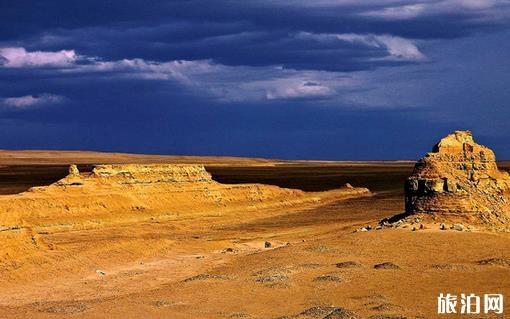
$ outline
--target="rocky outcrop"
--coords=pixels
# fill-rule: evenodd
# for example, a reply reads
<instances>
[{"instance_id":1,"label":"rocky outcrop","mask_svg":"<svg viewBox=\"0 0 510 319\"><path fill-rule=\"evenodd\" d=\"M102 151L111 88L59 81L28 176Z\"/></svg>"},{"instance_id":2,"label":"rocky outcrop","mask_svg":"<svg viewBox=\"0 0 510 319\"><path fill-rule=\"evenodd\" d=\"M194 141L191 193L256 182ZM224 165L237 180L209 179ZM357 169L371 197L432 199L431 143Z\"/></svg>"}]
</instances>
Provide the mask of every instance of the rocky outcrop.
<instances>
[{"instance_id":1,"label":"rocky outcrop","mask_svg":"<svg viewBox=\"0 0 510 319\"><path fill-rule=\"evenodd\" d=\"M59 227L69 229L96 227L111 224L158 220L169 220L184 216L191 218L232 213L241 216L255 210L271 209L319 202L328 199L332 200L360 196L366 196L371 193L365 188L344 187L333 191L312 193L269 185L255 184L222 184L214 181L203 165L149 164L131 164L127 165L96 165L91 172L80 172L75 165L70 167L68 176L49 186L31 188L28 192L15 195L0 196L0 226L9 227Z\"/></svg>"},{"instance_id":2,"label":"rocky outcrop","mask_svg":"<svg viewBox=\"0 0 510 319\"><path fill-rule=\"evenodd\" d=\"M427 155L416 163L413 173L408 179L405 186L405 203L406 215L432 215L435 219L460 220L475 224L482 224L492 227L500 227L507 228L510 224L510 177L508 173L498 170L494 153L490 149L475 142L470 131L456 131L442 139Z\"/></svg>"},{"instance_id":3,"label":"rocky outcrop","mask_svg":"<svg viewBox=\"0 0 510 319\"><path fill-rule=\"evenodd\" d=\"M136 184L154 185L166 183L172 185L179 183L189 184L190 183L209 183L213 182L211 175L206 170L204 166L200 165L157 164L128 164L124 165L96 165L90 174L80 174L76 166L71 164L68 176L52 185L53 188L58 187L83 186L85 184L92 187L92 184L109 184L113 186ZM32 191L45 190L49 188L44 187L31 189Z\"/></svg>"}]
</instances>

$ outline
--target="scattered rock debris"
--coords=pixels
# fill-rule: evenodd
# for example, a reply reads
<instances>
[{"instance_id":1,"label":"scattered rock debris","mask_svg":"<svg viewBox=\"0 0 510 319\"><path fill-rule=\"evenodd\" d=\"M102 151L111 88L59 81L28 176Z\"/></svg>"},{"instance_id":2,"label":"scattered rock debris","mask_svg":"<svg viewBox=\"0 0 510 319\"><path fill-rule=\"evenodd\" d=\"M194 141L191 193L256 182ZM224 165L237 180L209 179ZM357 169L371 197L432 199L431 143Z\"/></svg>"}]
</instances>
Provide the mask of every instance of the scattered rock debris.
<instances>
[{"instance_id":1,"label":"scattered rock debris","mask_svg":"<svg viewBox=\"0 0 510 319\"><path fill-rule=\"evenodd\" d=\"M382 303L371 307L370 309L375 311L382 312L393 311L398 310L402 310L402 308L401 306L389 303Z\"/></svg>"},{"instance_id":2,"label":"scattered rock debris","mask_svg":"<svg viewBox=\"0 0 510 319\"><path fill-rule=\"evenodd\" d=\"M477 262L477 264L482 265L487 265L506 266L510 266L510 259L505 258L501 258L495 257L497 258L490 258L481 260Z\"/></svg>"},{"instance_id":3,"label":"scattered rock debris","mask_svg":"<svg viewBox=\"0 0 510 319\"><path fill-rule=\"evenodd\" d=\"M312 246L305 249L306 251L318 253L339 253L340 251L336 248L329 247L320 245L321 246Z\"/></svg>"},{"instance_id":4,"label":"scattered rock debris","mask_svg":"<svg viewBox=\"0 0 510 319\"><path fill-rule=\"evenodd\" d=\"M201 274L185 279L184 282L202 281L205 280L226 280L231 279L227 276L218 274L214 274L204 273L206 274Z\"/></svg>"},{"instance_id":5,"label":"scattered rock debris","mask_svg":"<svg viewBox=\"0 0 510 319\"><path fill-rule=\"evenodd\" d=\"M465 265L459 264L454 264L442 263L438 263L440 264L435 264L431 265L431 268L439 270L466 270L467 267Z\"/></svg>"},{"instance_id":6,"label":"scattered rock debris","mask_svg":"<svg viewBox=\"0 0 510 319\"><path fill-rule=\"evenodd\" d=\"M89 309L88 308L85 303L72 303L70 304L58 304L45 308L38 310L41 312L56 314L72 314L81 313Z\"/></svg>"},{"instance_id":7,"label":"scattered rock debris","mask_svg":"<svg viewBox=\"0 0 510 319\"><path fill-rule=\"evenodd\" d=\"M361 268L362 266L361 264L354 261L344 261L346 262L341 262L334 265L338 268Z\"/></svg>"},{"instance_id":8,"label":"scattered rock debris","mask_svg":"<svg viewBox=\"0 0 510 319\"><path fill-rule=\"evenodd\" d=\"M255 281L259 283L268 284L272 284L285 282L285 281L289 280L289 275L292 271L287 268L283 267L276 267L274 268L270 268L261 270L254 273L253 276L255 276Z\"/></svg>"},{"instance_id":9,"label":"scattered rock debris","mask_svg":"<svg viewBox=\"0 0 510 319\"><path fill-rule=\"evenodd\" d=\"M252 318L252 316L246 313L242 312L238 312L236 313L232 313L230 316L230 318Z\"/></svg>"},{"instance_id":10,"label":"scattered rock debris","mask_svg":"<svg viewBox=\"0 0 510 319\"><path fill-rule=\"evenodd\" d=\"M374 265L374 269L392 269L394 270L399 269L401 268L397 265L391 262L386 262L382 263Z\"/></svg>"},{"instance_id":11,"label":"scattered rock debris","mask_svg":"<svg viewBox=\"0 0 510 319\"><path fill-rule=\"evenodd\" d=\"M238 250L231 247L229 247L224 249L220 252L223 254L230 253L237 253L238 251Z\"/></svg>"},{"instance_id":12,"label":"scattered rock debris","mask_svg":"<svg viewBox=\"0 0 510 319\"><path fill-rule=\"evenodd\" d=\"M381 314L377 314L369 317L369 319L406 319L408 318L402 315L391 315Z\"/></svg>"},{"instance_id":13,"label":"scattered rock debris","mask_svg":"<svg viewBox=\"0 0 510 319\"><path fill-rule=\"evenodd\" d=\"M314 281L319 282L340 282L342 281L340 277L336 275L331 274L327 274L325 275L321 275L315 278Z\"/></svg>"},{"instance_id":14,"label":"scattered rock debris","mask_svg":"<svg viewBox=\"0 0 510 319\"><path fill-rule=\"evenodd\" d=\"M289 316L278 317L277 319L360 319L361 317L354 312L348 309L341 307L319 305L307 309L298 314Z\"/></svg>"}]
</instances>

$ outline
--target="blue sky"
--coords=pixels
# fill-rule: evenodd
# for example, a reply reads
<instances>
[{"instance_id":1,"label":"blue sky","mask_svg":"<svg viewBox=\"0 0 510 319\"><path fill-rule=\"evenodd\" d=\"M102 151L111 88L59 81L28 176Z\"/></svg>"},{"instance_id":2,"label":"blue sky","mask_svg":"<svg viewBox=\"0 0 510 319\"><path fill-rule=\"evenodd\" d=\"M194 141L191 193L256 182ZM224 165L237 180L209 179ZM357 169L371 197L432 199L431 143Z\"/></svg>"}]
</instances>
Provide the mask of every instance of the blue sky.
<instances>
[{"instance_id":1,"label":"blue sky","mask_svg":"<svg viewBox=\"0 0 510 319\"><path fill-rule=\"evenodd\" d=\"M455 129L471 129L479 141L492 147L500 159L510 159L510 108L510 0L363 0L336 0L150 1L32 1L0 2L0 149L79 149L168 154L227 155L306 159L417 159L442 136Z\"/></svg>"}]
</instances>

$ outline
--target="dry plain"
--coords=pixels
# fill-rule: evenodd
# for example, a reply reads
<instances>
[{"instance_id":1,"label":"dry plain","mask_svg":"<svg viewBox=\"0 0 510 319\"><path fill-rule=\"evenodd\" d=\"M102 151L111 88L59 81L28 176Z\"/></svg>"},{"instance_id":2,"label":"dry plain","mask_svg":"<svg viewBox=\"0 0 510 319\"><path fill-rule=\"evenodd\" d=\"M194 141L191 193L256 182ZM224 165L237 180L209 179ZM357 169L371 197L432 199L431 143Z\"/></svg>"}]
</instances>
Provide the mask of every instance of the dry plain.
<instances>
[{"instance_id":1,"label":"dry plain","mask_svg":"<svg viewBox=\"0 0 510 319\"><path fill-rule=\"evenodd\" d=\"M34 186L49 185L67 175L68 164L76 163L81 172L88 172L94 163L204 163L215 182L230 185L260 183L317 193L321 200L243 207L194 215L175 212L172 218L149 217L153 212L143 210L139 219L131 217L122 222L122 214L113 222L94 227L65 228L41 226L30 230L31 241L22 245L2 246L0 253L0 318L348 318L437 318L437 296L441 293L500 293L510 297L510 234L502 232L441 230L433 225L422 230L400 229L375 229L378 221L404 211L403 185L413 166L413 162L309 162L275 161L263 159L168 157L70 152L2 152L0 162L0 193L4 196L23 192ZM333 189L341 188L346 183L371 189L371 196L336 197ZM25 229L1 231L4 238ZM354 231L370 224L374 229L365 233ZM499 167L508 171L510 164L502 162ZM337 308L349 309L343 315ZM72 209L67 218L72 221Z\"/></svg>"}]
</instances>

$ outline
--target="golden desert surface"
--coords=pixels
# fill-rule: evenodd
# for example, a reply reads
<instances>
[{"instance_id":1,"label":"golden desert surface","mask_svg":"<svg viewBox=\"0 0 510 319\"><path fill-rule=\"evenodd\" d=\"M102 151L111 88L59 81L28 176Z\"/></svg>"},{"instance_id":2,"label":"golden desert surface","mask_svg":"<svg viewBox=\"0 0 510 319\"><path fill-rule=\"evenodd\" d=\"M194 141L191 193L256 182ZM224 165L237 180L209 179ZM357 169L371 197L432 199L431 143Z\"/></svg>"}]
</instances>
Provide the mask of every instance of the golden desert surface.
<instances>
[{"instance_id":1,"label":"golden desert surface","mask_svg":"<svg viewBox=\"0 0 510 319\"><path fill-rule=\"evenodd\" d=\"M0 151L0 318L355 318L389 319L404 318L502 318L506 315L437 315L437 298L440 293L469 294L499 293L510 297L510 233L474 229L469 231L441 230L439 224L429 223L422 229L411 223L398 228L378 228L379 221L404 211L404 182L412 173L414 162L317 162L208 157L176 157L83 152ZM500 169L509 170L509 163L499 163ZM69 164L77 164L78 171L69 170Z\"/></svg>"}]
</instances>

